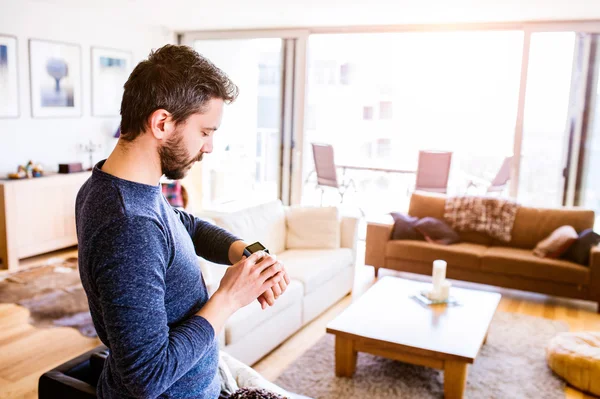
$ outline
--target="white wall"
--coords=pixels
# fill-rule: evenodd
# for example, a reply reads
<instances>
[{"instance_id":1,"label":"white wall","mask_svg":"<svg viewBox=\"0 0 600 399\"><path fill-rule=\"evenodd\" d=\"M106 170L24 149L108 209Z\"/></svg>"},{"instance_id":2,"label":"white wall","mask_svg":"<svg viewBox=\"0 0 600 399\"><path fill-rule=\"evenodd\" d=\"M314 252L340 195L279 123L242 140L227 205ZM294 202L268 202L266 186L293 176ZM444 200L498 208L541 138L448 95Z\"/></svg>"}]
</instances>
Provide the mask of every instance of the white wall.
<instances>
[{"instance_id":1,"label":"white wall","mask_svg":"<svg viewBox=\"0 0 600 399\"><path fill-rule=\"evenodd\" d=\"M177 31L242 28L271 28L395 24L419 24L508 21L541 20L565 20L600 19L600 1L596 0L255 0L251 1L245 0L171 0L168 7L160 7L164 0L144 0L145 8L144 13L147 19L157 21ZM138 12L140 1L128 1L125 6L130 13ZM119 0L105 0L98 3L105 7L107 3ZM63 2L71 2L79 0L52 0Z\"/></svg>"},{"instance_id":2,"label":"white wall","mask_svg":"<svg viewBox=\"0 0 600 399\"><path fill-rule=\"evenodd\" d=\"M175 41L175 35L168 29L141 23L134 18L124 19L115 8L114 17L101 16L82 7L74 8L49 2L0 0L0 33L16 36L18 40L18 57L20 118L0 119L0 177L15 171L17 165L26 163L29 159L41 163L48 170L57 170L59 163L79 161L88 167L87 154L78 151L78 144L91 140L102 145L101 150L95 154L95 162L107 156L117 142L111 137L119 124L119 117L91 117L91 94L90 47L95 46L127 50L133 53L133 66L148 56L150 50ZM82 116L74 118L32 118L30 98L28 38L74 43L81 45L82 61Z\"/></svg>"}]
</instances>

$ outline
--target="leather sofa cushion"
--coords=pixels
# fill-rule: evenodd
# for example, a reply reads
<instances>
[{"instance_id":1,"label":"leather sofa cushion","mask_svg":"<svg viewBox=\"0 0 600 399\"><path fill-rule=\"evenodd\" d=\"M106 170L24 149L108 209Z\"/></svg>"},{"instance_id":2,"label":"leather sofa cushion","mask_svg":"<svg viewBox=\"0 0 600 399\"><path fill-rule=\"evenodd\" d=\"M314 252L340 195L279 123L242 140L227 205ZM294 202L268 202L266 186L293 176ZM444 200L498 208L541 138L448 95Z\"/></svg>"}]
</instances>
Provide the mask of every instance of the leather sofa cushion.
<instances>
[{"instance_id":1,"label":"leather sofa cushion","mask_svg":"<svg viewBox=\"0 0 600 399\"><path fill-rule=\"evenodd\" d=\"M409 210L409 215L416 217L420 219L426 217L433 217L439 219L444 220L445 200L446 197L443 194L423 193L416 192L411 195ZM483 233L473 232L458 232L460 239L460 241L489 246L493 242L492 238Z\"/></svg>"},{"instance_id":2,"label":"leather sofa cushion","mask_svg":"<svg viewBox=\"0 0 600 399\"><path fill-rule=\"evenodd\" d=\"M563 260L537 257L529 250L515 248L499 247L491 247L486 250L482 260L482 270L488 272L525 277L542 280L553 281L564 283L587 285L590 280L590 271L587 267Z\"/></svg>"},{"instance_id":3,"label":"leather sofa cushion","mask_svg":"<svg viewBox=\"0 0 600 399\"><path fill-rule=\"evenodd\" d=\"M294 206L286 209L286 220L287 232L286 249L335 249L340 248L340 215L337 207L320 207Z\"/></svg>"},{"instance_id":4,"label":"leather sofa cushion","mask_svg":"<svg viewBox=\"0 0 600 399\"><path fill-rule=\"evenodd\" d=\"M234 343L238 340L242 339L249 332L271 318L276 314L286 309L292 304L302 302L303 292L302 284L298 281L292 280L285 293L275 301L273 306L263 310L258 301L254 301L248 305L240 309L231 316L228 320L225 327L225 339L227 345Z\"/></svg>"},{"instance_id":5,"label":"leather sofa cushion","mask_svg":"<svg viewBox=\"0 0 600 399\"><path fill-rule=\"evenodd\" d=\"M328 281L335 276L338 272L347 267L353 266L353 254L351 249L345 248L340 249L306 250L288 250L278 255L278 257L284 264L289 277L303 283L304 287L304 296L318 289L324 283Z\"/></svg>"},{"instance_id":6,"label":"leather sofa cushion","mask_svg":"<svg viewBox=\"0 0 600 399\"><path fill-rule=\"evenodd\" d=\"M503 243L496 240L491 244L494 246L501 246L526 249L533 249L541 241L547 237L558 228L565 225L573 226L578 233L586 229L594 227L594 211L590 210L576 209L558 209L540 208L520 207L518 208L512 232L512 240L508 243Z\"/></svg>"},{"instance_id":7,"label":"leather sofa cushion","mask_svg":"<svg viewBox=\"0 0 600 399\"><path fill-rule=\"evenodd\" d=\"M488 247L481 245L469 243L461 243L450 245L443 245L419 241L405 240L397 240L395 241L389 241L386 246L386 258L393 258L432 263L435 259L443 259L448 263L448 267L454 267L468 269L480 270L481 258Z\"/></svg>"},{"instance_id":8,"label":"leather sofa cushion","mask_svg":"<svg viewBox=\"0 0 600 399\"><path fill-rule=\"evenodd\" d=\"M285 250L286 236L286 223L285 210L281 202L278 200L242 209L231 213L215 212L207 212L200 216L206 216L214 220L216 224L249 243L259 241L269 249L271 253L279 254Z\"/></svg>"},{"instance_id":9,"label":"leather sofa cushion","mask_svg":"<svg viewBox=\"0 0 600 399\"><path fill-rule=\"evenodd\" d=\"M508 243L503 243L484 234L478 233L459 233L462 242L469 242L484 245L488 245L511 247L527 249L533 249L537 243L548 236L559 227L565 225L573 226L578 233L593 227L594 223L594 211L582 209L558 209L525 207L521 206L517 211L512 233L512 240ZM421 218L428 216L443 219L446 198L443 194L421 193L417 192L412 194L409 209L409 215Z\"/></svg>"}]
</instances>

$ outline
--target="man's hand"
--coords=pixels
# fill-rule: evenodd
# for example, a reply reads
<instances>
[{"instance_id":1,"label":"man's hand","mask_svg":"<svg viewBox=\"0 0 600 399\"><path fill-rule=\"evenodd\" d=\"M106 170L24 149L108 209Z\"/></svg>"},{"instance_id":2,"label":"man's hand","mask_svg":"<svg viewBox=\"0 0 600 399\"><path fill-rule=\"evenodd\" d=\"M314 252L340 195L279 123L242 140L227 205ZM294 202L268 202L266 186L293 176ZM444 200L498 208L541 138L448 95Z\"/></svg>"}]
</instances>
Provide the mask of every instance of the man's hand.
<instances>
[{"instance_id":1,"label":"man's hand","mask_svg":"<svg viewBox=\"0 0 600 399\"><path fill-rule=\"evenodd\" d=\"M236 310L247 305L259 296L284 280L284 276L283 265L278 262L275 257L259 251L229 267L220 283L219 289L215 293L223 294L229 298Z\"/></svg>"},{"instance_id":2,"label":"man's hand","mask_svg":"<svg viewBox=\"0 0 600 399\"><path fill-rule=\"evenodd\" d=\"M261 305L262 309L266 309L268 306L272 306L277 298L284 293L290 283L289 277L282 263L281 262L277 262L283 270L282 274L283 278L278 284L260 294L257 299ZM241 240L233 242L229 249L229 258L232 264L235 264L240 261L246 259L243 255L244 248L245 248L249 245ZM275 257L275 254L270 256Z\"/></svg>"},{"instance_id":3,"label":"man's hand","mask_svg":"<svg viewBox=\"0 0 600 399\"><path fill-rule=\"evenodd\" d=\"M213 327L216 334L220 331L229 317L240 308L246 306L263 293L270 290L284 279L282 268L274 257L257 252L228 268L216 292L196 314L205 318Z\"/></svg>"},{"instance_id":4,"label":"man's hand","mask_svg":"<svg viewBox=\"0 0 600 399\"><path fill-rule=\"evenodd\" d=\"M281 266L282 274L283 278L275 285L266 291L257 298L263 310L267 308L267 306L273 306L276 299L283 294L286 290L290 282L289 277L286 271L284 266L282 262L276 261ZM276 255L271 255L274 257Z\"/></svg>"}]
</instances>

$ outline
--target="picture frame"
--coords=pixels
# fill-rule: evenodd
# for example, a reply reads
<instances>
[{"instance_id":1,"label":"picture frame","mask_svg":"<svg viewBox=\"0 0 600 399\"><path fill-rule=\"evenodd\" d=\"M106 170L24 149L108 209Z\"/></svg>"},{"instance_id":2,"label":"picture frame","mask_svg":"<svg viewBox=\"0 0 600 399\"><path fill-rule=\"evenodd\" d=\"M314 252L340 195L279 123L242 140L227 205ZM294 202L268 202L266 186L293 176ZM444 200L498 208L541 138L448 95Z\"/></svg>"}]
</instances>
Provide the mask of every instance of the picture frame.
<instances>
[{"instance_id":1,"label":"picture frame","mask_svg":"<svg viewBox=\"0 0 600 399\"><path fill-rule=\"evenodd\" d=\"M77 44L35 39L29 39L30 76L31 102L32 117L36 118L61 117L80 117L82 113L82 82L81 47Z\"/></svg>"},{"instance_id":2,"label":"picture frame","mask_svg":"<svg viewBox=\"0 0 600 399\"><path fill-rule=\"evenodd\" d=\"M93 116L119 116L124 84L127 80L133 68L133 56L131 51L122 50L97 47L91 47L91 83L92 99L91 104Z\"/></svg>"},{"instance_id":3,"label":"picture frame","mask_svg":"<svg viewBox=\"0 0 600 399\"><path fill-rule=\"evenodd\" d=\"M0 34L0 118L17 118L20 116L19 95L19 74L18 69L19 65L18 58L18 41L16 36Z\"/></svg>"}]
</instances>

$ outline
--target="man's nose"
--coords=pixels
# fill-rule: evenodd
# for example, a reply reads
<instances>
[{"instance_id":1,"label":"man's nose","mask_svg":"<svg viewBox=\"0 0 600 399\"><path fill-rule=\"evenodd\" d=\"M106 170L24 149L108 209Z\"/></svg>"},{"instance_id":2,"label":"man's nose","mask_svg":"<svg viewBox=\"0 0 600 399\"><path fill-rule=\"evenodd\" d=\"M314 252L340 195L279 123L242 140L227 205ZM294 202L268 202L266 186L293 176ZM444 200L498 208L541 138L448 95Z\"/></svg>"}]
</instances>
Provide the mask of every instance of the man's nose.
<instances>
[{"instance_id":1,"label":"man's nose","mask_svg":"<svg viewBox=\"0 0 600 399\"><path fill-rule=\"evenodd\" d=\"M201 150L203 153L212 153L213 149L213 143L212 138L206 141L205 142L202 147Z\"/></svg>"}]
</instances>

